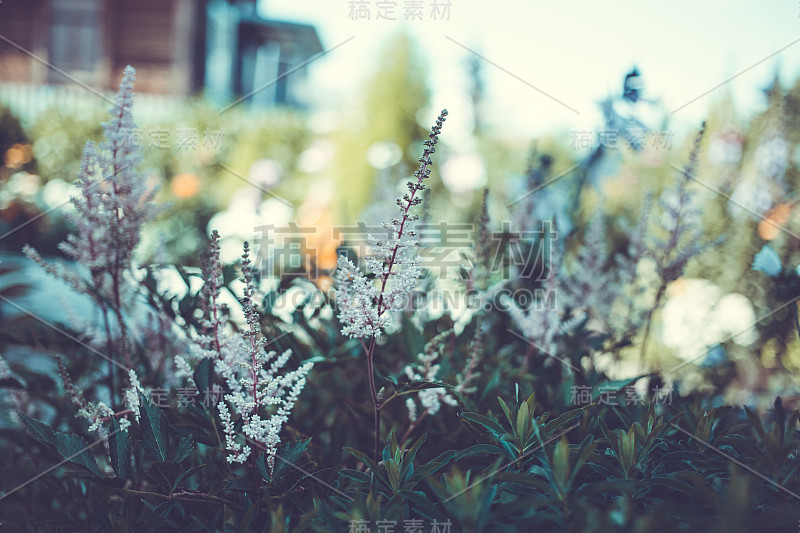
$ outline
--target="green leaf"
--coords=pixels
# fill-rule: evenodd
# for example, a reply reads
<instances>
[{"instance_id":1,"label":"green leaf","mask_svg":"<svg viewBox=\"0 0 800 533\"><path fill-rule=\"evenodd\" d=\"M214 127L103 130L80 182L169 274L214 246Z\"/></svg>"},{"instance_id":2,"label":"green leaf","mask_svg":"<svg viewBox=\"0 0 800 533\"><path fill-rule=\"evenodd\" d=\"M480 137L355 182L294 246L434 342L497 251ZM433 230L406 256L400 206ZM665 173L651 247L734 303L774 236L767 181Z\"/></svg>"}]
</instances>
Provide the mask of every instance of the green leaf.
<instances>
[{"instance_id":1,"label":"green leaf","mask_svg":"<svg viewBox=\"0 0 800 533\"><path fill-rule=\"evenodd\" d=\"M514 426L514 418L512 413L510 409L501 397L498 396L497 398L500 403L502 409L508 421L511 428L515 427Z\"/></svg>"},{"instance_id":2,"label":"green leaf","mask_svg":"<svg viewBox=\"0 0 800 533\"><path fill-rule=\"evenodd\" d=\"M546 494L552 494L553 488L547 483L527 473L515 472L500 472L495 475L495 479L502 482L516 483L534 488Z\"/></svg>"},{"instance_id":3,"label":"green leaf","mask_svg":"<svg viewBox=\"0 0 800 533\"><path fill-rule=\"evenodd\" d=\"M130 438L127 431L122 431L120 425L115 416L112 420L112 430L109 435L109 442L111 465L118 478L127 478L129 466L131 458L131 449Z\"/></svg>"},{"instance_id":4,"label":"green leaf","mask_svg":"<svg viewBox=\"0 0 800 533\"><path fill-rule=\"evenodd\" d=\"M414 503L415 510L424 516L435 517L441 515L441 509L432 503L430 497L422 493L408 490L410 491L401 491L400 495L404 496L408 500ZM408 531L416 531L413 529L408 529ZM393 530L399 533L398 529Z\"/></svg>"},{"instance_id":5,"label":"green leaf","mask_svg":"<svg viewBox=\"0 0 800 533\"><path fill-rule=\"evenodd\" d=\"M598 443L593 442L594 437L590 434L588 434L581 443L579 453L574 465L572 466L572 470L568 484L571 487L577 474L581 468L595 449Z\"/></svg>"},{"instance_id":6,"label":"green leaf","mask_svg":"<svg viewBox=\"0 0 800 533\"><path fill-rule=\"evenodd\" d=\"M456 456L458 452L454 450L449 450L441 454L434 459L416 469L414 473L410 476L408 484L412 485L429 475L430 475L440 470L449 464L452 459Z\"/></svg>"},{"instance_id":7,"label":"green leaf","mask_svg":"<svg viewBox=\"0 0 800 533\"><path fill-rule=\"evenodd\" d=\"M167 461L167 440L168 424L166 416L162 410L153 404L140 392L140 424L142 436L141 444L144 450L157 461Z\"/></svg>"},{"instance_id":8,"label":"green leaf","mask_svg":"<svg viewBox=\"0 0 800 533\"><path fill-rule=\"evenodd\" d=\"M487 455L494 456L498 455L509 456L510 459L513 459L504 449L490 444L475 444L463 450L459 451L454 460L459 460L468 457L478 455Z\"/></svg>"},{"instance_id":9,"label":"green leaf","mask_svg":"<svg viewBox=\"0 0 800 533\"><path fill-rule=\"evenodd\" d=\"M88 444L85 439L73 433L68 434L56 431L46 424L17 412L23 423L34 438L52 447L67 461L82 467L98 477L104 477L98 467L94 456L90 453Z\"/></svg>"},{"instance_id":10,"label":"green leaf","mask_svg":"<svg viewBox=\"0 0 800 533\"><path fill-rule=\"evenodd\" d=\"M174 491L178 489L181 484L197 472L206 466L205 464L201 464L192 467L187 470L180 473L177 477L173 485L172 490Z\"/></svg>"},{"instance_id":11,"label":"green leaf","mask_svg":"<svg viewBox=\"0 0 800 533\"><path fill-rule=\"evenodd\" d=\"M569 488L567 484L569 477L569 443L566 436L562 436L554 450L551 468L553 477L560 497L563 498Z\"/></svg>"},{"instance_id":12,"label":"green leaf","mask_svg":"<svg viewBox=\"0 0 800 533\"><path fill-rule=\"evenodd\" d=\"M517 414L516 423L516 428L517 436L520 442L524 443L526 439L526 429L529 422L529 417L528 404L524 402L521 405Z\"/></svg>"},{"instance_id":13,"label":"green leaf","mask_svg":"<svg viewBox=\"0 0 800 533\"><path fill-rule=\"evenodd\" d=\"M354 480L355 481L365 483L369 483L371 479L370 475L364 472L359 471L351 469L343 469L338 471L339 475L341 475Z\"/></svg>"},{"instance_id":14,"label":"green leaf","mask_svg":"<svg viewBox=\"0 0 800 533\"><path fill-rule=\"evenodd\" d=\"M430 380L416 380L418 381L400 382L396 384L392 383L392 384L395 389L397 396L409 394L428 389L439 388L455 388L451 385L441 380L428 381Z\"/></svg>"},{"instance_id":15,"label":"green leaf","mask_svg":"<svg viewBox=\"0 0 800 533\"><path fill-rule=\"evenodd\" d=\"M497 422L477 413L469 412L463 412L461 417L480 425L489 431L497 435L498 437L506 432Z\"/></svg>"},{"instance_id":16,"label":"green leaf","mask_svg":"<svg viewBox=\"0 0 800 533\"><path fill-rule=\"evenodd\" d=\"M605 439L609 445L613 446L615 442L612 436L613 435L603 418L598 418L598 424L603 434Z\"/></svg>"},{"instance_id":17,"label":"green leaf","mask_svg":"<svg viewBox=\"0 0 800 533\"><path fill-rule=\"evenodd\" d=\"M399 489L400 475L399 465L393 460L389 460L384 462L384 466L386 471L390 486L395 493Z\"/></svg>"},{"instance_id":18,"label":"green leaf","mask_svg":"<svg viewBox=\"0 0 800 533\"><path fill-rule=\"evenodd\" d=\"M419 449L426 439L428 434L423 434L410 448L403 459L404 465L401 474L401 479L405 480L409 476L413 473L413 461L417 454Z\"/></svg>"},{"instance_id":19,"label":"green leaf","mask_svg":"<svg viewBox=\"0 0 800 533\"><path fill-rule=\"evenodd\" d=\"M535 413L535 408L536 404L535 397L535 392L534 390L525 401L527 405L530 417L533 417Z\"/></svg>"},{"instance_id":20,"label":"green leaf","mask_svg":"<svg viewBox=\"0 0 800 533\"><path fill-rule=\"evenodd\" d=\"M179 463L186 459L190 455L194 448L194 441L191 435L183 437L179 443L174 452L173 457L173 461L179 462Z\"/></svg>"},{"instance_id":21,"label":"green leaf","mask_svg":"<svg viewBox=\"0 0 800 533\"><path fill-rule=\"evenodd\" d=\"M565 412L556 418L544 424L542 429L544 430L543 434L543 438L547 439L556 434L564 430L573 423L574 420L582 415L584 411L584 408L577 409Z\"/></svg>"},{"instance_id":22,"label":"green leaf","mask_svg":"<svg viewBox=\"0 0 800 533\"><path fill-rule=\"evenodd\" d=\"M198 391L205 392L211 390L212 380L212 359L208 358L203 358L197 366L193 374L193 378Z\"/></svg>"},{"instance_id":23,"label":"green leaf","mask_svg":"<svg viewBox=\"0 0 800 533\"><path fill-rule=\"evenodd\" d=\"M260 513L261 509L261 500L256 500L244 514L239 524L239 526L245 530L250 531L257 531L257 530L252 523L254 518ZM281 531L276 528L273 528L275 531Z\"/></svg>"},{"instance_id":24,"label":"green leaf","mask_svg":"<svg viewBox=\"0 0 800 533\"><path fill-rule=\"evenodd\" d=\"M298 460L307 447L311 439L289 443L280 448L276 455L272 479L274 481L279 480L292 465L296 464Z\"/></svg>"},{"instance_id":25,"label":"green leaf","mask_svg":"<svg viewBox=\"0 0 800 533\"><path fill-rule=\"evenodd\" d=\"M146 472L147 477L155 483L162 491L169 491L174 489L176 479L180 476L183 471L182 466L178 463L171 461L161 462L163 461L153 462Z\"/></svg>"},{"instance_id":26,"label":"green leaf","mask_svg":"<svg viewBox=\"0 0 800 533\"><path fill-rule=\"evenodd\" d=\"M379 471L380 469L377 463L370 458L364 453L354 449L350 447L345 447L344 451L352 455L365 464L369 467L373 474Z\"/></svg>"},{"instance_id":27,"label":"green leaf","mask_svg":"<svg viewBox=\"0 0 800 533\"><path fill-rule=\"evenodd\" d=\"M756 431L762 440L765 434L765 430L758 415L746 407L744 407L747 417L750 421L752 426Z\"/></svg>"},{"instance_id":28,"label":"green leaf","mask_svg":"<svg viewBox=\"0 0 800 533\"><path fill-rule=\"evenodd\" d=\"M164 502L155 507L151 513L151 518L158 518L161 523L168 517L170 513L176 506L179 502L172 500L174 501L170 501Z\"/></svg>"},{"instance_id":29,"label":"green leaf","mask_svg":"<svg viewBox=\"0 0 800 533\"><path fill-rule=\"evenodd\" d=\"M266 463L266 452L262 452L262 453L258 455L256 462L256 467L257 471L264 481L269 484L270 480L270 476L268 467Z\"/></svg>"}]
</instances>

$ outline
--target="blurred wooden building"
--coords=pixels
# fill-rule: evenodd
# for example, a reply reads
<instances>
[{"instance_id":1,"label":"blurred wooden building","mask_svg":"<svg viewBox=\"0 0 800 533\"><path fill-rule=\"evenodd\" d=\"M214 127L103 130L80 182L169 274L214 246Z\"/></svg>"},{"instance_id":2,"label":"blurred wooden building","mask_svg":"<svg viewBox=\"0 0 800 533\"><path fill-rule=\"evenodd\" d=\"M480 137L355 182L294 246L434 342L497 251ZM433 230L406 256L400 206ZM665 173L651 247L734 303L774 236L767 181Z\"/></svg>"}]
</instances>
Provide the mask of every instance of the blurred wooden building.
<instances>
[{"instance_id":1,"label":"blurred wooden building","mask_svg":"<svg viewBox=\"0 0 800 533\"><path fill-rule=\"evenodd\" d=\"M313 26L265 19L257 14L256 0L3 0L0 4L0 83L29 84L35 86L74 83L70 77L99 90L115 90L124 67L131 63L137 70L136 92L181 96L202 93L221 105L254 92L248 99L255 106L285 105L303 108L307 102L307 76L305 62L323 49Z\"/></svg>"}]
</instances>

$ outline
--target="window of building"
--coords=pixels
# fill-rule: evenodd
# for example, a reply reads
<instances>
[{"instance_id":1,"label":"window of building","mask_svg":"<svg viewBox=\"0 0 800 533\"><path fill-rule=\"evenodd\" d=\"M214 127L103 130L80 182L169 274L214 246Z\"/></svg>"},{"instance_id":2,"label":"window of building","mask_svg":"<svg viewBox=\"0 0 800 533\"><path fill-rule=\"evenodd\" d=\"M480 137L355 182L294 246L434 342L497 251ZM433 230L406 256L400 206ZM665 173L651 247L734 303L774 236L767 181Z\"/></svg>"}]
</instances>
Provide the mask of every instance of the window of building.
<instances>
[{"instance_id":1,"label":"window of building","mask_svg":"<svg viewBox=\"0 0 800 533\"><path fill-rule=\"evenodd\" d=\"M101 20L101 0L51 0L51 15L49 59L53 65L85 81L89 81L101 56L102 40L100 18ZM50 82L66 82L63 76L50 70Z\"/></svg>"}]
</instances>

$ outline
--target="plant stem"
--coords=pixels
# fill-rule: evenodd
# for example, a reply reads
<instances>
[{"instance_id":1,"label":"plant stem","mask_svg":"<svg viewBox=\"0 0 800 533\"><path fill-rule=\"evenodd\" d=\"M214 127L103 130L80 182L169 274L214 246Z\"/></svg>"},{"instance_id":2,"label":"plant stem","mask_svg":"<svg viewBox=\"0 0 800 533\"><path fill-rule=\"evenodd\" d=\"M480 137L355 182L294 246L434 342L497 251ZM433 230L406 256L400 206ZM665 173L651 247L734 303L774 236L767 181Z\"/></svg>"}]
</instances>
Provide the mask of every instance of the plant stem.
<instances>
[{"instance_id":1,"label":"plant stem","mask_svg":"<svg viewBox=\"0 0 800 533\"><path fill-rule=\"evenodd\" d=\"M377 463L380 458L380 407L376 389L373 365L374 350L376 345L376 338L373 336L367 349L367 369L371 395L374 412L374 458Z\"/></svg>"},{"instance_id":2,"label":"plant stem","mask_svg":"<svg viewBox=\"0 0 800 533\"><path fill-rule=\"evenodd\" d=\"M101 308L101 313L103 318L106 335L106 349L108 356L108 376L109 398L112 405L114 403L116 395L116 385L115 372L116 358L113 349L113 345L111 335L110 326L108 318L107 310L103 301L102 298L97 298Z\"/></svg>"},{"instance_id":3,"label":"plant stem","mask_svg":"<svg viewBox=\"0 0 800 533\"><path fill-rule=\"evenodd\" d=\"M428 413L427 408L417 419L417 420L412 422L400 440L398 444L402 446L410 436L414 429L418 426Z\"/></svg>"},{"instance_id":4,"label":"plant stem","mask_svg":"<svg viewBox=\"0 0 800 533\"><path fill-rule=\"evenodd\" d=\"M572 533L572 528L570 518L570 512L568 498L568 494L562 502L564 513L564 518L566 523L567 529L567 533Z\"/></svg>"},{"instance_id":5,"label":"plant stem","mask_svg":"<svg viewBox=\"0 0 800 533\"><path fill-rule=\"evenodd\" d=\"M646 352L651 330L653 314L659 306L666 290L666 282L662 282L657 292L654 303L647 316L645 331L640 356L640 370L644 368Z\"/></svg>"},{"instance_id":6,"label":"plant stem","mask_svg":"<svg viewBox=\"0 0 800 533\"><path fill-rule=\"evenodd\" d=\"M127 366L130 370L133 366L132 361L128 350L127 333L121 310L122 306L121 299L120 276L122 272L121 266L121 250L122 242L115 248L114 263L110 273L112 280L112 286L114 302L113 308L120 330L122 350ZM121 226L123 222L124 215L121 208L116 208L116 216L117 224ZM120 193L116 180L110 180L115 197L118 197ZM121 169L117 169L115 164L114 169L114 176L118 175ZM113 154L112 161L116 161L116 153ZM122 121L122 109L118 120Z\"/></svg>"},{"instance_id":7,"label":"plant stem","mask_svg":"<svg viewBox=\"0 0 800 533\"><path fill-rule=\"evenodd\" d=\"M529 344L524 355L523 364L521 370L523 375L528 373L530 368L531 361L533 356L534 348L533 344Z\"/></svg>"},{"instance_id":8,"label":"plant stem","mask_svg":"<svg viewBox=\"0 0 800 533\"><path fill-rule=\"evenodd\" d=\"M393 246L386 248L386 253L384 257L385 267L379 278L380 282L380 290L374 303L376 307L378 319L391 308L391 302L387 303L386 298L388 281L392 274L397 274L393 271L398 262L398 256L402 247L406 245L402 239L406 233L415 234L406 227L407 223L415 221L419 217L410 213L411 207L419 204L423 200L416 198L417 192L425 189L424 180L429 176L432 163L431 156L434 152L442 124L447 116L447 111L443 110L425 142L425 148L420 159L420 165L413 177L415 181L408 181L409 193L398 199L397 204L400 208L401 216L399 220L393 220L391 227L395 233ZM373 332L368 348L362 342L367 358L367 369L374 412L374 457L377 463L380 458L380 412L381 406L378 398L374 372L374 355L376 344L376 337Z\"/></svg>"}]
</instances>

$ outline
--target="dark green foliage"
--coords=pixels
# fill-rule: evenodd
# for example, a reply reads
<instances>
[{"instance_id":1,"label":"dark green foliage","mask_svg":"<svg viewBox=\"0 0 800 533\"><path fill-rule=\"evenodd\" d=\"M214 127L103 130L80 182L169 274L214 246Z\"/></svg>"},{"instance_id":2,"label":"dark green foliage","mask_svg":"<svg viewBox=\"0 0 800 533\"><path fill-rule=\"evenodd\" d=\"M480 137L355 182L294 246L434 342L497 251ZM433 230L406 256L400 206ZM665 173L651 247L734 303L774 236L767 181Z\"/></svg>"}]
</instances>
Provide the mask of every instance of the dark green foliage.
<instances>
[{"instance_id":1,"label":"dark green foliage","mask_svg":"<svg viewBox=\"0 0 800 533\"><path fill-rule=\"evenodd\" d=\"M404 429L393 403L387 407L387 419L393 420L379 464L368 455L369 435L336 437L347 443L335 464L320 467L336 425L350 418L355 427L369 418L367 408L342 409L319 419L305 407L289 433L308 437L286 442L279 448L272 477L263 452L243 466L226 465L214 412L200 404L166 412L142 397L141 422L123 432L115 419L109 424L108 453L101 445L87 450L88 442L76 435L57 432L45 423L20 415L31 436L82 470L62 470L8 497L8 510L26 505L20 496L50 493L61 503L63 519L74 528L90 527L103 531L349 531L352 524L372 524L421 520L429 531L432 523L451 523L452 531L785 531L800 518L800 474L798 412L786 412L778 398L770 421L748 409L728 407L702 408L702 398L679 398L671 405L655 404L615 406L596 401L578 408L550 409L553 400L533 393L520 399L518 387L496 384L494 400L470 401L471 410L441 412L412 440L400 442L397 430ZM47 522L32 518L15 518L4 512L3 522L45 528ZM414 386L386 378L385 382L393 394L410 393ZM314 386L312 398L332 400L337 386L326 391ZM213 367L203 367L196 377L215 382ZM108 463L119 483L97 466ZM327 368L325 374L337 373L337 366L326 357ZM621 389L631 381L608 383Z\"/></svg>"},{"instance_id":2,"label":"dark green foliage","mask_svg":"<svg viewBox=\"0 0 800 533\"><path fill-rule=\"evenodd\" d=\"M165 415L162 410L152 405L149 400L139 393L141 407L140 411L141 419L140 423L142 448L154 459L158 461L165 461L167 458L167 420Z\"/></svg>"},{"instance_id":3,"label":"dark green foliage","mask_svg":"<svg viewBox=\"0 0 800 533\"><path fill-rule=\"evenodd\" d=\"M48 425L19 413L21 421L33 437L56 451L64 460L80 466L98 477L104 477L90 451L90 445L81 437L73 433L69 434L55 431Z\"/></svg>"},{"instance_id":4,"label":"dark green foliage","mask_svg":"<svg viewBox=\"0 0 800 533\"><path fill-rule=\"evenodd\" d=\"M424 532L434 523L451 523L451 531L498 532L539 531L790 531L800 517L800 434L797 411L788 411L778 398L771 413L758 413L749 408L721 406L715 396L673 394L672 401L612 405L595 391L621 391L632 384L659 384L657 375L647 374L629 380L613 380L601 372L566 374L556 365L546 367L547 358L533 358L527 373L519 370L527 347L507 331L507 316L495 309L480 317L488 327L475 393L459 392L452 377L465 367L478 316L457 335L444 335L439 382L409 382L401 369L429 340L454 326L446 315L417 326L408 318L401 331L387 335L376 358L378 386L382 388L383 448L380 463L371 458L371 412L360 344L337 335L338 325L325 314L326 298L308 298L289 323L270 307L280 293L296 286L309 290L307 281L293 281L266 296L262 323L277 352L291 348L299 361L315 358L316 367L284 433L271 476L264 451L260 450L244 465L226 463L224 438L215 406L201 402L159 408L141 394L140 421L124 432L115 418L105 425L108 439L91 448L69 402L52 400L54 414L46 424L20 414L26 433L3 429L8 447L0 468L9 474L0 508L0 520L9 530L194 531L349 532L351 524L368 523L374 532L380 520L396 521L399 532L405 520L422 520ZM403 401L425 389L444 387L459 402L411 426ZM222 383L209 359L193 373L198 389L205 390ZM590 404L571 406L570 391L577 385L594 387ZM13 488L62 461L62 465L12 493ZM70 371L91 373L79 365L88 354L79 350ZM34 395L35 373L21 375ZM9 458L32 458L8 464Z\"/></svg>"},{"instance_id":5,"label":"dark green foliage","mask_svg":"<svg viewBox=\"0 0 800 533\"><path fill-rule=\"evenodd\" d=\"M128 475L131 456L131 445L130 438L127 431L122 431L119 423L115 417L112 421L111 431L108 438L111 464L118 478L126 479Z\"/></svg>"}]
</instances>

